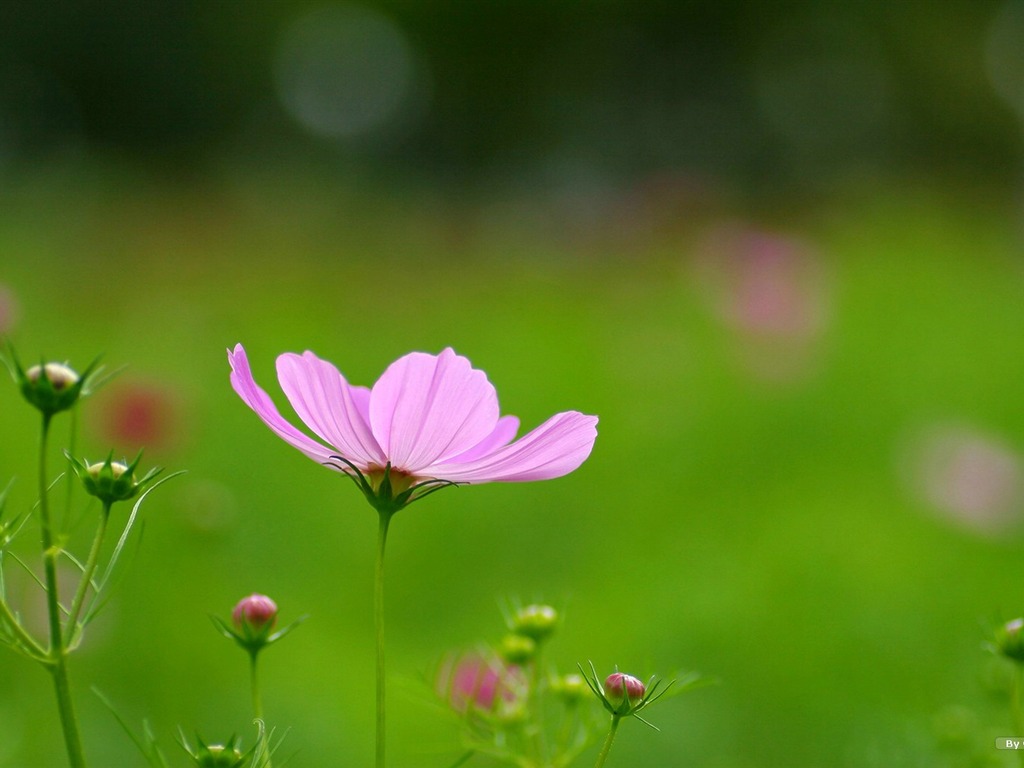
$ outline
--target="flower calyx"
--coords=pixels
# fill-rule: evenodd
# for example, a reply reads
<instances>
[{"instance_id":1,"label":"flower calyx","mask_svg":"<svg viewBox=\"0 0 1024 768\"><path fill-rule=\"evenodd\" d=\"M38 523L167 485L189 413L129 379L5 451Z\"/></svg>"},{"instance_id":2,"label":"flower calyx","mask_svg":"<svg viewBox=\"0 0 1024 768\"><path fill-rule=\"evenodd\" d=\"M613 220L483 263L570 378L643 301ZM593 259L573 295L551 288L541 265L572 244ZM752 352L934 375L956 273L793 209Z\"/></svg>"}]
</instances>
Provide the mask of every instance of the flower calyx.
<instances>
[{"instance_id":1,"label":"flower calyx","mask_svg":"<svg viewBox=\"0 0 1024 768\"><path fill-rule=\"evenodd\" d=\"M350 461L339 455L332 455L329 461L323 464L339 470L351 479L378 513L389 517L402 508L442 488L460 485L456 482L440 479L419 480L399 470L394 469L389 461L384 467L363 472Z\"/></svg>"},{"instance_id":2,"label":"flower calyx","mask_svg":"<svg viewBox=\"0 0 1024 768\"><path fill-rule=\"evenodd\" d=\"M182 736L179 740L182 746L198 768L240 768L250 759L250 753L243 753L240 748L240 738L234 735L224 743L207 744L197 733L197 744L195 748L188 744Z\"/></svg>"},{"instance_id":3,"label":"flower calyx","mask_svg":"<svg viewBox=\"0 0 1024 768\"><path fill-rule=\"evenodd\" d=\"M98 498L108 507L116 502L130 500L151 484L154 479L162 472L162 468L158 467L151 468L143 477L137 479L134 473L142 457L141 451L133 461L113 461L113 452L102 462L81 461L65 451L66 457L81 481L87 493Z\"/></svg>"}]
</instances>

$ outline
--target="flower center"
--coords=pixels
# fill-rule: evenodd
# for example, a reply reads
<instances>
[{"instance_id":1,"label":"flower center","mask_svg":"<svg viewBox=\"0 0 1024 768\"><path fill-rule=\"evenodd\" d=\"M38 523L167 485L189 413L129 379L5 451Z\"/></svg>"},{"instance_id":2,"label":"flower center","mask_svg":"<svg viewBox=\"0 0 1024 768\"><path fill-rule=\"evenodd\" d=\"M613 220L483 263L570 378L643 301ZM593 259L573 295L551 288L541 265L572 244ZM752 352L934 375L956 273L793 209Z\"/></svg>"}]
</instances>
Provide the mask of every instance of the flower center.
<instances>
[{"instance_id":1,"label":"flower center","mask_svg":"<svg viewBox=\"0 0 1024 768\"><path fill-rule=\"evenodd\" d=\"M365 474L366 478L374 492L378 492L385 477L389 479L392 495L400 494L415 484L417 478L403 471L392 468L386 468L375 465L371 465Z\"/></svg>"}]
</instances>

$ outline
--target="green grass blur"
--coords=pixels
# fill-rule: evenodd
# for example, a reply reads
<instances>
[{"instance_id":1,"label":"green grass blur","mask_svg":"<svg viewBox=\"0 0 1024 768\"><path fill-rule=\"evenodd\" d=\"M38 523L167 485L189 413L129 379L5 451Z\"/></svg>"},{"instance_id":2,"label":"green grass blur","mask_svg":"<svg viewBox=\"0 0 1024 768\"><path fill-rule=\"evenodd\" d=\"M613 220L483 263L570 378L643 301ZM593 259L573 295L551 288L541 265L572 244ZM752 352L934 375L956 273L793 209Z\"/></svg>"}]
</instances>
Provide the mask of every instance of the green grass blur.
<instances>
[{"instance_id":1,"label":"green grass blur","mask_svg":"<svg viewBox=\"0 0 1024 768\"><path fill-rule=\"evenodd\" d=\"M188 470L146 500L144 531L110 605L92 627L72 669L89 757L100 768L143 764L109 712L88 689L96 685L130 724L149 719L175 765L186 762L174 742L177 727L215 741L239 732L251 744L245 656L217 634L210 621L252 590L274 596L286 622L308 612L308 622L263 657L267 714L295 768L369 764L373 746L372 574L376 518L350 483L315 465L272 435L230 390L225 348L244 342L258 380L284 409L272 364L278 352L310 349L336 363L352 383L370 384L401 353L452 346L489 374L503 407L530 428L558 410L576 409L601 416L595 452L579 471L557 481L448 489L401 513L394 521L387 558L391 752L394 768L450 765L459 754L455 729L428 704L430 671L446 652L501 637L503 601L548 600L565 615L550 656L564 671L589 660L643 676L695 669L721 683L648 710L660 734L627 722L608 765L792 768L943 765L932 722L951 705L968 706L996 732L1005 724L984 690L986 623L1024 611L1019 527L986 536L938 518L905 477L907 446L931 424L966 423L1024 450L1024 275L1014 221L1002 203L911 185L855 189L758 223L806 238L819 254L827 321L811 349L788 361L789 350L742 340L712 309L696 258L703 233L736 211L700 209L686 221L612 241L556 225L539 229L517 225L516 212L340 187L289 174L217 184L160 186L136 175L64 170L5 197L0 231L1 279L19 303L9 336L24 362L65 358L80 369L97 354L121 376L84 405L77 451L90 457L136 452L138 445L109 445L103 416L129 384L142 382L165 393L174 418L142 463ZM6 650L0 657L0 765L21 768L60 766L64 754L47 677ZM0 388L0 484L15 477L7 512L27 511L33 501L36 418L10 383ZM88 535L90 510L78 503L72 540ZM29 524L17 550L34 563L37 531Z\"/></svg>"}]
</instances>

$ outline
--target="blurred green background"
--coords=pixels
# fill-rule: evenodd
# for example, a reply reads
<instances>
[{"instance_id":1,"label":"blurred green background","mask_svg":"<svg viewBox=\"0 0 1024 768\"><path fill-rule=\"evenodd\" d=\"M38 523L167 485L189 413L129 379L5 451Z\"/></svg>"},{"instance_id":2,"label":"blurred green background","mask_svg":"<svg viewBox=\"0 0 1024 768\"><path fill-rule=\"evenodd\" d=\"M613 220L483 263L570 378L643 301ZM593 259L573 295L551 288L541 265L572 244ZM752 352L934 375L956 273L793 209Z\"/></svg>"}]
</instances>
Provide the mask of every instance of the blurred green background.
<instances>
[{"instance_id":1,"label":"blurred green background","mask_svg":"<svg viewBox=\"0 0 1024 768\"><path fill-rule=\"evenodd\" d=\"M267 718L283 730L294 768L369 764L373 743L371 597L375 518L353 487L276 439L230 390L225 348L244 342L257 379L283 407L272 364L279 352L309 349L336 363L352 383L369 384L400 354L452 346L489 374L504 407L531 428L556 411L574 409L601 416L595 453L576 473L548 483L488 485L441 492L397 517L389 544L390 743L394 766L447 766L459 755L455 729L428 704L431 671L445 653L502 636L500 605L511 599L551 601L565 616L550 655L563 671L588 660L645 676L695 668L721 683L649 710L661 733L625 726L608 765L752 768L951 766L998 757L990 738L1015 734L991 689L1000 672L981 648L992 623L1024 612L1024 338L1024 261L1021 207L1024 3L609 2L54 2L0 4L0 328L27 362L64 358L81 370L97 355L122 374L84 406L77 445L88 458L147 449L144 462L187 471L145 502L145 531L113 599L74 660L73 677L93 766L141 765L141 759L89 687L98 686L131 724L148 719L180 765L174 732L250 736L246 660L210 624L252 590L273 595L285 621L308 612L309 621L264 657ZM50 768L64 763L47 676L7 651L0 658L0 766ZM36 418L11 384L0 389L0 483L15 477L7 512L27 511L33 503ZM9 566L7 591L31 615L39 596ZM87 538L91 513L77 504L71 541ZM30 524L17 551L34 564L37 534Z\"/></svg>"}]
</instances>

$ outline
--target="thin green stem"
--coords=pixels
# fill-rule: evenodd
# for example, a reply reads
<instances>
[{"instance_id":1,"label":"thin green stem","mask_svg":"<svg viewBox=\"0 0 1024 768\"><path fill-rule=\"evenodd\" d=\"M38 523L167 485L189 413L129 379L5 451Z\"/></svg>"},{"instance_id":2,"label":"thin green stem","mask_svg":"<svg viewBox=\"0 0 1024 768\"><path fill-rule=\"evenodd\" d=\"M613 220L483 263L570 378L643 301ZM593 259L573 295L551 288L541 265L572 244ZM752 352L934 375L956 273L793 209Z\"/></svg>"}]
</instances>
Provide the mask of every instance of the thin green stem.
<instances>
[{"instance_id":1,"label":"thin green stem","mask_svg":"<svg viewBox=\"0 0 1024 768\"><path fill-rule=\"evenodd\" d=\"M271 768L271 758L269 746L269 739L264 718L261 691L258 672L258 649L250 652L250 671L252 702L254 718L264 723L260 731L261 735L261 748L263 756L262 768Z\"/></svg>"},{"instance_id":2,"label":"thin green stem","mask_svg":"<svg viewBox=\"0 0 1024 768\"><path fill-rule=\"evenodd\" d=\"M544 679L544 648L543 643L539 643L536 655L531 666L531 677L530 695L532 699L532 704L530 708L536 718L535 738L537 744L538 758L542 764L551 760L550 747L547 737L545 702L545 698L542 694L541 686L545 684Z\"/></svg>"},{"instance_id":3,"label":"thin green stem","mask_svg":"<svg viewBox=\"0 0 1024 768\"><path fill-rule=\"evenodd\" d=\"M621 715L613 714L611 717L611 723L609 731L597 760L595 764L595 768L602 768L604 765L613 744L619 723L621 719Z\"/></svg>"},{"instance_id":4,"label":"thin green stem","mask_svg":"<svg viewBox=\"0 0 1024 768\"><path fill-rule=\"evenodd\" d=\"M258 672L258 652L254 651L250 653L250 672L252 703L254 716L255 719L263 720L263 711Z\"/></svg>"},{"instance_id":5,"label":"thin green stem","mask_svg":"<svg viewBox=\"0 0 1024 768\"><path fill-rule=\"evenodd\" d=\"M70 455L74 455L76 449L78 414L78 408L73 408L69 412L70 427L66 449L69 456L66 460L65 482L66 488L64 508L62 517L65 527L70 519L75 487L77 478L73 470Z\"/></svg>"},{"instance_id":6,"label":"thin green stem","mask_svg":"<svg viewBox=\"0 0 1024 768\"><path fill-rule=\"evenodd\" d=\"M59 659L55 660L51 668L58 704L58 708L69 761L70 768L85 768L86 765L72 699L65 654L61 652Z\"/></svg>"},{"instance_id":7,"label":"thin green stem","mask_svg":"<svg viewBox=\"0 0 1024 768\"><path fill-rule=\"evenodd\" d=\"M62 650L62 640L59 601L56 572L57 553L54 547L54 539L48 501L46 458L50 416L44 414L42 424L40 446L38 460L39 488L39 502L41 541L43 555L50 637L50 652Z\"/></svg>"},{"instance_id":8,"label":"thin green stem","mask_svg":"<svg viewBox=\"0 0 1024 768\"><path fill-rule=\"evenodd\" d=\"M50 637L47 663L53 677L60 719L70 766L74 768L85 768L85 762L77 720L72 701L67 664L67 656L60 619L60 608L57 578L57 561L60 550L55 546L48 501L46 463L47 445L51 415L43 414L39 455L39 502L41 535Z\"/></svg>"},{"instance_id":9,"label":"thin green stem","mask_svg":"<svg viewBox=\"0 0 1024 768\"><path fill-rule=\"evenodd\" d=\"M379 511L378 546L375 573L374 604L376 648L376 768L385 768L386 722L386 712L385 701L386 687L384 625L384 557L388 530L392 511Z\"/></svg>"},{"instance_id":10,"label":"thin green stem","mask_svg":"<svg viewBox=\"0 0 1024 768\"><path fill-rule=\"evenodd\" d=\"M97 567L100 553L107 529L112 502L104 501L100 521L75 595L71 606L65 627L64 638L70 648L79 632L78 620L85 602L92 579Z\"/></svg>"}]
</instances>

